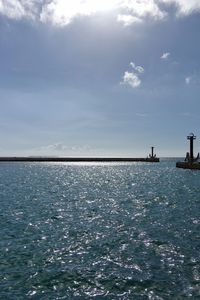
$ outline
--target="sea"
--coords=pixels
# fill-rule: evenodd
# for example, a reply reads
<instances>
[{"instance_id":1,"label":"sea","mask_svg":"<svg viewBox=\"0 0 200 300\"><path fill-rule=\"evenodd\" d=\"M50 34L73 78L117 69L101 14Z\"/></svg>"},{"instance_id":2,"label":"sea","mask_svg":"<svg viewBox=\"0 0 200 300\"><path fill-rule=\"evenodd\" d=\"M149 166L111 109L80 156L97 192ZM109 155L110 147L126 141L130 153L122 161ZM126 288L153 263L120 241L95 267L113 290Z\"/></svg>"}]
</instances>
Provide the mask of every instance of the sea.
<instances>
[{"instance_id":1,"label":"sea","mask_svg":"<svg viewBox=\"0 0 200 300\"><path fill-rule=\"evenodd\" d=\"M0 163L0 300L40 299L44 300L55 299L131 299L135 300L144 299L158 300L165 299L200 299L200 171L179 169L175 167L176 159L161 159L160 163L44 163Z\"/></svg>"}]
</instances>

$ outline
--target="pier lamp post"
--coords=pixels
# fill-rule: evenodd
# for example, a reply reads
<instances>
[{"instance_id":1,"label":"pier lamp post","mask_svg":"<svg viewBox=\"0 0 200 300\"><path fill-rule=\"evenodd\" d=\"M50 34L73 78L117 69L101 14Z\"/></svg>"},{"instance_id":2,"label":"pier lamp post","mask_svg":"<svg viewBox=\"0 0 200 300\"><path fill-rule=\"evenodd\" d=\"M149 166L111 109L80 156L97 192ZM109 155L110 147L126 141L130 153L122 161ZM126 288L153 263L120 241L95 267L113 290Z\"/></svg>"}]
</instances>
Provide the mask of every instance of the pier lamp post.
<instances>
[{"instance_id":1,"label":"pier lamp post","mask_svg":"<svg viewBox=\"0 0 200 300\"><path fill-rule=\"evenodd\" d=\"M154 155L154 147L152 145L151 150L151 156L153 159Z\"/></svg>"},{"instance_id":2,"label":"pier lamp post","mask_svg":"<svg viewBox=\"0 0 200 300\"><path fill-rule=\"evenodd\" d=\"M156 154L154 154L154 148L156 147L152 146L151 149L151 153L149 154L149 158L152 159L156 159Z\"/></svg>"},{"instance_id":3,"label":"pier lamp post","mask_svg":"<svg viewBox=\"0 0 200 300\"><path fill-rule=\"evenodd\" d=\"M193 162L194 158L193 149L193 142L196 138L196 136L192 133L190 133L187 137L187 138L190 142L190 148L189 161L192 162Z\"/></svg>"}]
</instances>

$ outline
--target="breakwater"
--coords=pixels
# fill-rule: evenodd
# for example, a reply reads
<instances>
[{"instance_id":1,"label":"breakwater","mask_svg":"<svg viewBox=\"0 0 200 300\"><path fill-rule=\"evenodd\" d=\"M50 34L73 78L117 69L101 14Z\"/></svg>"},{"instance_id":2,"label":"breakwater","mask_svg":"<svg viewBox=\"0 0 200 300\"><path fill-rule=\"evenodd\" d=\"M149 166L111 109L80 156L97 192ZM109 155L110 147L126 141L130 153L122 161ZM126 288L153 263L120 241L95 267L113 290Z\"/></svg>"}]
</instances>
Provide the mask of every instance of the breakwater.
<instances>
[{"instance_id":1,"label":"breakwater","mask_svg":"<svg viewBox=\"0 0 200 300\"><path fill-rule=\"evenodd\" d=\"M141 158L123 157L0 157L0 162L159 162L159 158L155 157L153 158L149 157L145 158Z\"/></svg>"},{"instance_id":2,"label":"breakwater","mask_svg":"<svg viewBox=\"0 0 200 300\"><path fill-rule=\"evenodd\" d=\"M177 162L176 165L177 168L189 169L193 169L200 170L200 163L198 162L191 163L189 162Z\"/></svg>"}]
</instances>

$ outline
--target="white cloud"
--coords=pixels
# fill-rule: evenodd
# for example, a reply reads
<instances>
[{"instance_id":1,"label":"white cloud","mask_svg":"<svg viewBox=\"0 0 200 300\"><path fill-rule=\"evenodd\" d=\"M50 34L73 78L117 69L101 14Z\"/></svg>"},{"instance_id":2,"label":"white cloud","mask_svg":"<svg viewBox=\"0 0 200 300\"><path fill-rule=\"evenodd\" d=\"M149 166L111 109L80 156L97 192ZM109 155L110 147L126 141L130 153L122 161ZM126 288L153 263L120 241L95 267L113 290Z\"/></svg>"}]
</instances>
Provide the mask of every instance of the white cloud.
<instances>
[{"instance_id":1,"label":"white cloud","mask_svg":"<svg viewBox=\"0 0 200 300\"><path fill-rule=\"evenodd\" d=\"M65 25L69 23L77 16L87 16L101 11L112 10L117 13L117 20L121 22L126 26L143 21L144 19L148 17L155 20L159 20L164 19L167 14L166 12L161 10L156 0L92 0L52 0L43 6L42 14L41 15L41 19L43 22L50 21L55 24L60 25Z\"/></svg>"},{"instance_id":2,"label":"white cloud","mask_svg":"<svg viewBox=\"0 0 200 300\"><path fill-rule=\"evenodd\" d=\"M200 1L198 0L160 0L161 4L162 2L168 4L176 5L177 15L178 16L183 16L191 14L194 12L200 12Z\"/></svg>"},{"instance_id":3,"label":"white cloud","mask_svg":"<svg viewBox=\"0 0 200 300\"><path fill-rule=\"evenodd\" d=\"M188 86L191 82L191 79L193 79L189 76L185 78L185 82Z\"/></svg>"},{"instance_id":4,"label":"white cloud","mask_svg":"<svg viewBox=\"0 0 200 300\"><path fill-rule=\"evenodd\" d=\"M13 0L9 0L5 1L1 0L0 3L0 13L7 16L7 17L15 19L21 19L25 14L25 10L23 6L19 1Z\"/></svg>"},{"instance_id":5,"label":"white cloud","mask_svg":"<svg viewBox=\"0 0 200 300\"><path fill-rule=\"evenodd\" d=\"M70 23L75 17L80 16L89 16L98 12L111 10L116 8L119 7L119 0L112 0L106 1L108 0L72 0L74 1L68 0L53 0L43 6L42 12L40 18L42 22L52 22L53 24L60 25L66 25Z\"/></svg>"},{"instance_id":6,"label":"white cloud","mask_svg":"<svg viewBox=\"0 0 200 300\"><path fill-rule=\"evenodd\" d=\"M50 22L54 24L61 25L66 25L72 21L75 17L83 15L84 16L88 16L94 13L106 10L115 9L116 6L119 7L119 0L82 0L26 0L0 0L0 13L10 18L15 19L27 18L32 19L39 20L42 22Z\"/></svg>"},{"instance_id":7,"label":"white cloud","mask_svg":"<svg viewBox=\"0 0 200 300\"><path fill-rule=\"evenodd\" d=\"M131 86L133 88L139 87L141 84L141 80L139 76L143 73L144 73L144 68L141 66L137 66L134 62L130 62L129 66L130 65L134 71L131 72L127 71L126 70L123 76L123 82L122 80L121 84L125 84Z\"/></svg>"},{"instance_id":8,"label":"white cloud","mask_svg":"<svg viewBox=\"0 0 200 300\"><path fill-rule=\"evenodd\" d=\"M130 66L133 68L135 68L135 63L131 62L130 61Z\"/></svg>"},{"instance_id":9,"label":"white cloud","mask_svg":"<svg viewBox=\"0 0 200 300\"><path fill-rule=\"evenodd\" d=\"M146 17L151 17L152 19L159 20L165 18L166 14L166 12L161 10L156 0L124 0L122 1L121 2L121 7L128 11L134 16L138 18L142 18L142 19Z\"/></svg>"},{"instance_id":10,"label":"white cloud","mask_svg":"<svg viewBox=\"0 0 200 300\"><path fill-rule=\"evenodd\" d=\"M40 12L43 5L46 0L0 0L0 13L12 19L20 19L24 18L31 19L35 19L35 20L40 18Z\"/></svg>"},{"instance_id":11,"label":"white cloud","mask_svg":"<svg viewBox=\"0 0 200 300\"><path fill-rule=\"evenodd\" d=\"M170 54L169 52L166 52L162 54L160 58L165 60L169 58Z\"/></svg>"},{"instance_id":12,"label":"white cloud","mask_svg":"<svg viewBox=\"0 0 200 300\"><path fill-rule=\"evenodd\" d=\"M123 82L122 80L121 84L125 84L131 86L133 88L139 87L141 83L141 81L136 73L132 72L125 71L123 78Z\"/></svg>"},{"instance_id":13,"label":"white cloud","mask_svg":"<svg viewBox=\"0 0 200 300\"><path fill-rule=\"evenodd\" d=\"M142 19L135 16L128 14L130 15L126 14L128 15L124 14L119 14L117 18L117 21L121 22L121 24L122 22L124 26L129 26L133 24L134 23L141 23L142 21Z\"/></svg>"},{"instance_id":14,"label":"white cloud","mask_svg":"<svg viewBox=\"0 0 200 300\"><path fill-rule=\"evenodd\" d=\"M68 24L74 20L77 16L89 16L96 13L104 11L112 10L116 15L117 20L127 26L132 24L141 22L147 19L156 20L162 20L166 18L168 14L167 8L163 8L162 4L175 5L177 14L177 16L185 16L195 12L200 12L200 0L72 0L0 0L0 13L10 18L16 19L27 18L37 20L45 23L49 22L56 25L63 26Z\"/></svg>"},{"instance_id":15,"label":"white cloud","mask_svg":"<svg viewBox=\"0 0 200 300\"><path fill-rule=\"evenodd\" d=\"M139 73L144 73L144 68L141 66L136 66L135 63L131 62L130 61L130 66L136 71Z\"/></svg>"},{"instance_id":16,"label":"white cloud","mask_svg":"<svg viewBox=\"0 0 200 300\"><path fill-rule=\"evenodd\" d=\"M72 20L74 18L78 15L89 15L91 12L91 10L86 10L82 4L81 6L81 2L76 0L70 1L72 2L61 0L55 0L48 3L43 7L42 12L40 17L41 21L45 23L47 22L51 22L57 25L65 25L69 24Z\"/></svg>"}]
</instances>

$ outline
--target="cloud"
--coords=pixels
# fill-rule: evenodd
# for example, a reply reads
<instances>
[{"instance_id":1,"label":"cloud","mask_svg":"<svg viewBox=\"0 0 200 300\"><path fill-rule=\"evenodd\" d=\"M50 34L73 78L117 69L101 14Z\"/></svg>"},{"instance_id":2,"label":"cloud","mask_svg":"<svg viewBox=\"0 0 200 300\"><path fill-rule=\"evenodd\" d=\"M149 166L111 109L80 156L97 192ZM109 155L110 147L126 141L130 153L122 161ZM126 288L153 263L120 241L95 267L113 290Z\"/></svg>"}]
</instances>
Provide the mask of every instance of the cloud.
<instances>
[{"instance_id":1,"label":"cloud","mask_svg":"<svg viewBox=\"0 0 200 300\"><path fill-rule=\"evenodd\" d=\"M25 14L25 10L23 4L22 4L18 1L12 0L8 0L6 1L0 1L0 13L7 16L7 17L15 19L21 19Z\"/></svg>"},{"instance_id":2,"label":"cloud","mask_svg":"<svg viewBox=\"0 0 200 300\"><path fill-rule=\"evenodd\" d=\"M128 85L132 87L132 88L136 88L140 86L141 84L141 80L139 76L143 73L144 73L144 68L141 66L137 66L134 62L130 62L129 66L130 65L134 71L128 72L130 71L125 71L123 77L123 81L120 83L123 84Z\"/></svg>"},{"instance_id":3,"label":"cloud","mask_svg":"<svg viewBox=\"0 0 200 300\"><path fill-rule=\"evenodd\" d=\"M64 156L71 155L69 156L84 154L91 153L92 151L91 147L87 145L83 145L79 146L75 145L67 145L63 143L59 142L58 143L50 144L45 146L41 146L33 149L29 151L31 156L33 152L34 153L38 156L38 155L45 156L51 155L56 156Z\"/></svg>"},{"instance_id":4,"label":"cloud","mask_svg":"<svg viewBox=\"0 0 200 300\"><path fill-rule=\"evenodd\" d=\"M68 150L68 147L62 143L58 142L60 143L56 143L44 146L39 147L33 150L37 153L39 152L39 153L43 154L47 153L48 156L48 153L53 153L55 154L62 153L67 150Z\"/></svg>"},{"instance_id":5,"label":"cloud","mask_svg":"<svg viewBox=\"0 0 200 300\"><path fill-rule=\"evenodd\" d=\"M66 25L70 23L75 17L80 16L88 16L97 12L105 10L114 9L119 0L108 0L110 1L103 0L99 1L85 0L31 0L0 0L0 13L12 19L21 19L23 18L32 19L46 23L49 22L56 25Z\"/></svg>"},{"instance_id":6,"label":"cloud","mask_svg":"<svg viewBox=\"0 0 200 300\"><path fill-rule=\"evenodd\" d=\"M191 82L191 78L192 80L191 76L189 76L185 78L185 82L188 86Z\"/></svg>"},{"instance_id":7,"label":"cloud","mask_svg":"<svg viewBox=\"0 0 200 300\"><path fill-rule=\"evenodd\" d=\"M43 2L47 0L21 0L0 0L0 12L1 14L6 16L9 18L18 20L23 18L32 19L39 19L41 9L44 4L45 3Z\"/></svg>"},{"instance_id":8,"label":"cloud","mask_svg":"<svg viewBox=\"0 0 200 300\"><path fill-rule=\"evenodd\" d=\"M80 16L88 16L94 13L98 10L98 6L95 11L94 5L89 5L90 1L72 0L74 1L62 0L53 0L43 6L42 12L40 16L41 21L45 23L50 22L56 25L61 25L61 26L69 24L75 17Z\"/></svg>"},{"instance_id":9,"label":"cloud","mask_svg":"<svg viewBox=\"0 0 200 300\"><path fill-rule=\"evenodd\" d=\"M136 71L139 73L144 73L144 68L141 66L136 66L135 63L131 62L130 61L130 66Z\"/></svg>"},{"instance_id":10,"label":"cloud","mask_svg":"<svg viewBox=\"0 0 200 300\"><path fill-rule=\"evenodd\" d=\"M196 12L200 12L200 1L198 0L160 0L161 3L169 4L171 5L175 5L176 7L176 12L177 16L186 16Z\"/></svg>"},{"instance_id":11,"label":"cloud","mask_svg":"<svg viewBox=\"0 0 200 300\"><path fill-rule=\"evenodd\" d=\"M140 86L141 82L141 81L136 73L132 72L125 71L123 78L123 82L122 80L121 84L125 84L131 86L132 88L136 88Z\"/></svg>"},{"instance_id":12,"label":"cloud","mask_svg":"<svg viewBox=\"0 0 200 300\"><path fill-rule=\"evenodd\" d=\"M63 26L68 24L72 22L76 17L83 16L88 16L93 15L99 12L114 10L118 10L120 7L121 0L93 0L51 0L43 6L42 12L40 16L40 20L45 23L50 22L53 24Z\"/></svg>"},{"instance_id":13,"label":"cloud","mask_svg":"<svg viewBox=\"0 0 200 300\"><path fill-rule=\"evenodd\" d=\"M162 19L166 16L166 12L161 11L155 0L139 0L135 1L131 0L95 0L72 0L74 1L66 0L53 0L45 5L44 5L41 16L41 21L46 22L51 22L57 25L66 25L70 23L75 17L80 16L89 16L95 13L102 11L112 10L117 12L117 20L127 26L137 22L141 22L147 17L158 20Z\"/></svg>"},{"instance_id":14,"label":"cloud","mask_svg":"<svg viewBox=\"0 0 200 300\"><path fill-rule=\"evenodd\" d=\"M147 17L149 17L155 20L161 20L165 18L166 16L166 12L161 10L156 0L140 0L134 1L136 0L124 1L121 1L121 7L126 10L130 12L131 14L132 15L138 18L143 19Z\"/></svg>"},{"instance_id":15,"label":"cloud","mask_svg":"<svg viewBox=\"0 0 200 300\"><path fill-rule=\"evenodd\" d=\"M176 9L176 13L177 17L182 16L186 16L195 12L200 12L200 0L108 0L52 0L0 0L0 14L12 19L20 19L25 18L45 23L50 23L59 26L64 26L69 24L76 18L80 16L89 16L96 13L104 11L112 10L116 15L117 20L126 26L129 26L135 23L140 23L148 19L157 21L165 19L169 13L168 6L174 5Z\"/></svg>"},{"instance_id":16,"label":"cloud","mask_svg":"<svg viewBox=\"0 0 200 300\"><path fill-rule=\"evenodd\" d=\"M122 23L126 26L130 25L134 23L142 22L146 17L150 18L154 20L161 20L165 18L167 14L165 11L161 10L156 0L128 0L94 0L72 0L74 1L66 0L52 0L52 1L44 5L41 16L41 20L45 22L50 21L55 24L60 25L65 25L71 22L75 17L80 16L88 16L95 13L102 11L112 10L117 13L117 20Z\"/></svg>"},{"instance_id":17,"label":"cloud","mask_svg":"<svg viewBox=\"0 0 200 300\"><path fill-rule=\"evenodd\" d=\"M160 58L164 60L168 59L170 55L170 53L168 52L166 52L162 54Z\"/></svg>"},{"instance_id":18,"label":"cloud","mask_svg":"<svg viewBox=\"0 0 200 300\"><path fill-rule=\"evenodd\" d=\"M189 112L182 112L178 114L180 115L178 116L187 117L191 117L193 115Z\"/></svg>"},{"instance_id":19,"label":"cloud","mask_svg":"<svg viewBox=\"0 0 200 300\"><path fill-rule=\"evenodd\" d=\"M129 26L133 24L134 23L141 23L142 21L142 19L135 16L128 14L130 15L126 14L128 15L124 14L119 14L117 17L117 21L121 22L121 24L122 22L124 26Z\"/></svg>"},{"instance_id":20,"label":"cloud","mask_svg":"<svg viewBox=\"0 0 200 300\"><path fill-rule=\"evenodd\" d=\"M136 116L144 118L149 116L147 115L149 114L144 113L136 113Z\"/></svg>"},{"instance_id":21,"label":"cloud","mask_svg":"<svg viewBox=\"0 0 200 300\"><path fill-rule=\"evenodd\" d=\"M62 151L67 149L67 148L64 144L60 143L56 143L51 145L46 146L46 150L47 149L58 151Z\"/></svg>"}]
</instances>

